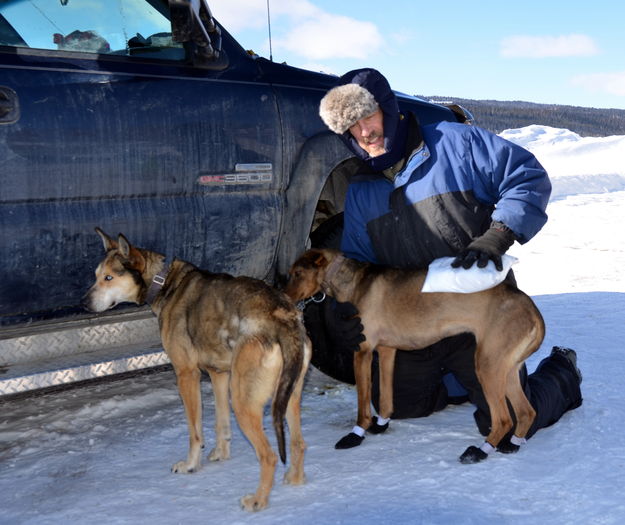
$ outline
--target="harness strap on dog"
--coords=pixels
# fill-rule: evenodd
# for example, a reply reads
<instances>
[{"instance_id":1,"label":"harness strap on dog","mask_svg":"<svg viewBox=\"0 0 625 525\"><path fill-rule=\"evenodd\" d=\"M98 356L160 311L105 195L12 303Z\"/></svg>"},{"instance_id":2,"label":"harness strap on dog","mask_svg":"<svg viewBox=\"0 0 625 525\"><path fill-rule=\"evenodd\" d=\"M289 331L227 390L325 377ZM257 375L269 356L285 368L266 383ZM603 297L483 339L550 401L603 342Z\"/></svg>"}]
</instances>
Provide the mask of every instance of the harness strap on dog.
<instances>
[{"instance_id":1,"label":"harness strap on dog","mask_svg":"<svg viewBox=\"0 0 625 525\"><path fill-rule=\"evenodd\" d=\"M146 303L151 304L165 283L168 274L170 269L170 265L167 261L167 257L163 261L163 266L160 272L155 275L152 280L146 294Z\"/></svg>"}]
</instances>

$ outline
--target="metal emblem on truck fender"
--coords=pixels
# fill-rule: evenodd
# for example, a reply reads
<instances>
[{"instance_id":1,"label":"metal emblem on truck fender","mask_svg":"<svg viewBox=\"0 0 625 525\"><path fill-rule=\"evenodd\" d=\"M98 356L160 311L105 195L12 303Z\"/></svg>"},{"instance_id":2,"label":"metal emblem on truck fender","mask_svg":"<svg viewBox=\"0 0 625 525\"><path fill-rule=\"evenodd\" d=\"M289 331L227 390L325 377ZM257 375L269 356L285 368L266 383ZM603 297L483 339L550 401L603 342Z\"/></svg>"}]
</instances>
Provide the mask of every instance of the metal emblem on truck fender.
<instances>
[{"instance_id":1,"label":"metal emblem on truck fender","mask_svg":"<svg viewBox=\"0 0 625 525\"><path fill-rule=\"evenodd\" d=\"M273 178L272 163L253 163L251 164L235 164L235 173L215 174L210 174L200 175L197 180L198 184L202 185L241 184L259 184L270 183Z\"/></svg>"}]
</instances>

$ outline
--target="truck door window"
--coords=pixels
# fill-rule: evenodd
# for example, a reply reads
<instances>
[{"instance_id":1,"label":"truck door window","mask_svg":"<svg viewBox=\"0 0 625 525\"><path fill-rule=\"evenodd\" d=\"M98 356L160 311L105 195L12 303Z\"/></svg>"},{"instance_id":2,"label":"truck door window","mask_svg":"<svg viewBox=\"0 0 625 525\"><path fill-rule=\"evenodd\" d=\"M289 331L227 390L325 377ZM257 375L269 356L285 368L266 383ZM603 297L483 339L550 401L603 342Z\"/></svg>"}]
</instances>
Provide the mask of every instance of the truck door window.
<instances>
[{"instance_id":1,"label":"truck door window","mask_svg":"<svg viewBox=\"0 0 625 525\"><path fill-rule=\"evenodd\" d=\"M87 0L8 0L0 3L0 45L59 51L135 56L135 55L174 60L184 60L184 51L182 45L172 41L167 2L156 0L109 0L101 2L94 2Z\"/></svg>"}]
</instances>

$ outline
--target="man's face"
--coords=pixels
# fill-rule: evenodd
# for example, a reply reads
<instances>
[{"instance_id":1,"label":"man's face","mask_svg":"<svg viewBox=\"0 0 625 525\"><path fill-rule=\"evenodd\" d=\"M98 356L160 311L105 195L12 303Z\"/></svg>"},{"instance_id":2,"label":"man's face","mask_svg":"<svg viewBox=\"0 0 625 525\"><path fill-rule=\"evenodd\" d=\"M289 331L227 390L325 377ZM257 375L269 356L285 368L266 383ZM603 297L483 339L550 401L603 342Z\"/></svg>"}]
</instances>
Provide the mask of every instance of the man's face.
<instances>
[{"instance_id":1,"label":"man's face","mask_svg":"<svg viewBox=\"0 0 625 525\"><path fill-rule=\"evenodd\" d=\"M386 152L384 146L383 119L383 112L379 109L370 115L357 121L354 125L349 128L349 131L356 140L361 148L367 152L372 157L376 157Z\"/></svg>"}]
</instances>

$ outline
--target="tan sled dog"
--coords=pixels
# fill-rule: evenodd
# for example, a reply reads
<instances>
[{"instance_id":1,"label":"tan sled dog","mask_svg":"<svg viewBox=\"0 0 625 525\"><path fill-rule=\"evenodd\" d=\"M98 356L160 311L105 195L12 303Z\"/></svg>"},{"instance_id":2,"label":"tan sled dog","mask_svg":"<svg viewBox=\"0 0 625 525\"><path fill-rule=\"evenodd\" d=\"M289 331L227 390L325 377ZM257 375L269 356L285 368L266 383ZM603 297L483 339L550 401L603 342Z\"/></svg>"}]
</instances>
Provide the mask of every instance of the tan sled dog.
<instances>
[{"instance_id":1,"label":"tan sled dog","mask_svg":"<svg viewBox=\"0 0 625 525\"><path fill-rule=\"evenodd\" d=\"M485 444L480 448L471 446L459 457L463 463L472 463L484 459L514 425L505 398L510 401L516 416L515 442L521 443L535 418L535 412L526 397L520 384L519 371L525 359L539 348L544 336L544 323L540 313L530 298L515 287L504 283L485 291L470 294L448 293L421 293L426 271L406 271L382 267L345 258L337 250L308 250L293 264L285 291L294 301L300 301L322 291L339 301L353 303L359 311L366 339L354 357L354 368L358 397L357 425L366 430L373 424L371 414L371 372L372 350L377 349L379 356L380 384L380 417L389 418L393 410L393 369L396 349L406 350L423 348L449 336L465 332L474 333L477 344L475 358L477 374L490 410L492 426Z\"/></svg>"},{"instance_id":2,"label":"tan sled dog","mask_svg":"<svg viewBox=\"0 0 625 525\"><path fill-rule=\"evenodd\" d=\"M311 357L311 348L298 310L285 295L256 279L209 273L177 258L167 265L162 255L132 246L122 234L115 242L97 227L107 254L96 270L96 281L84 297L83 304L89 311L102 312L122 302L149 303L158 318L163 346L173 365L189 428L190 444L187 459L173 465L172 472L189 473L200 469L203 441L200 379L201 369L209 373L215 398L216 420L215 425L216 445L207 458L212 461L229 459L231 434L228 388L239 426L254 448L260 464L260 480L256 493L241 498L241 506L250 512L266 508L273 481L277 459L263 430L263 408L273 396L272 412L281 460L286 461L284 422L286 416L290 434L291 465L284 478L285 483L300 484L305 482L303 462L306 445L301 434L300 405L304 377Z\"/></svg>"}]
</instances>

